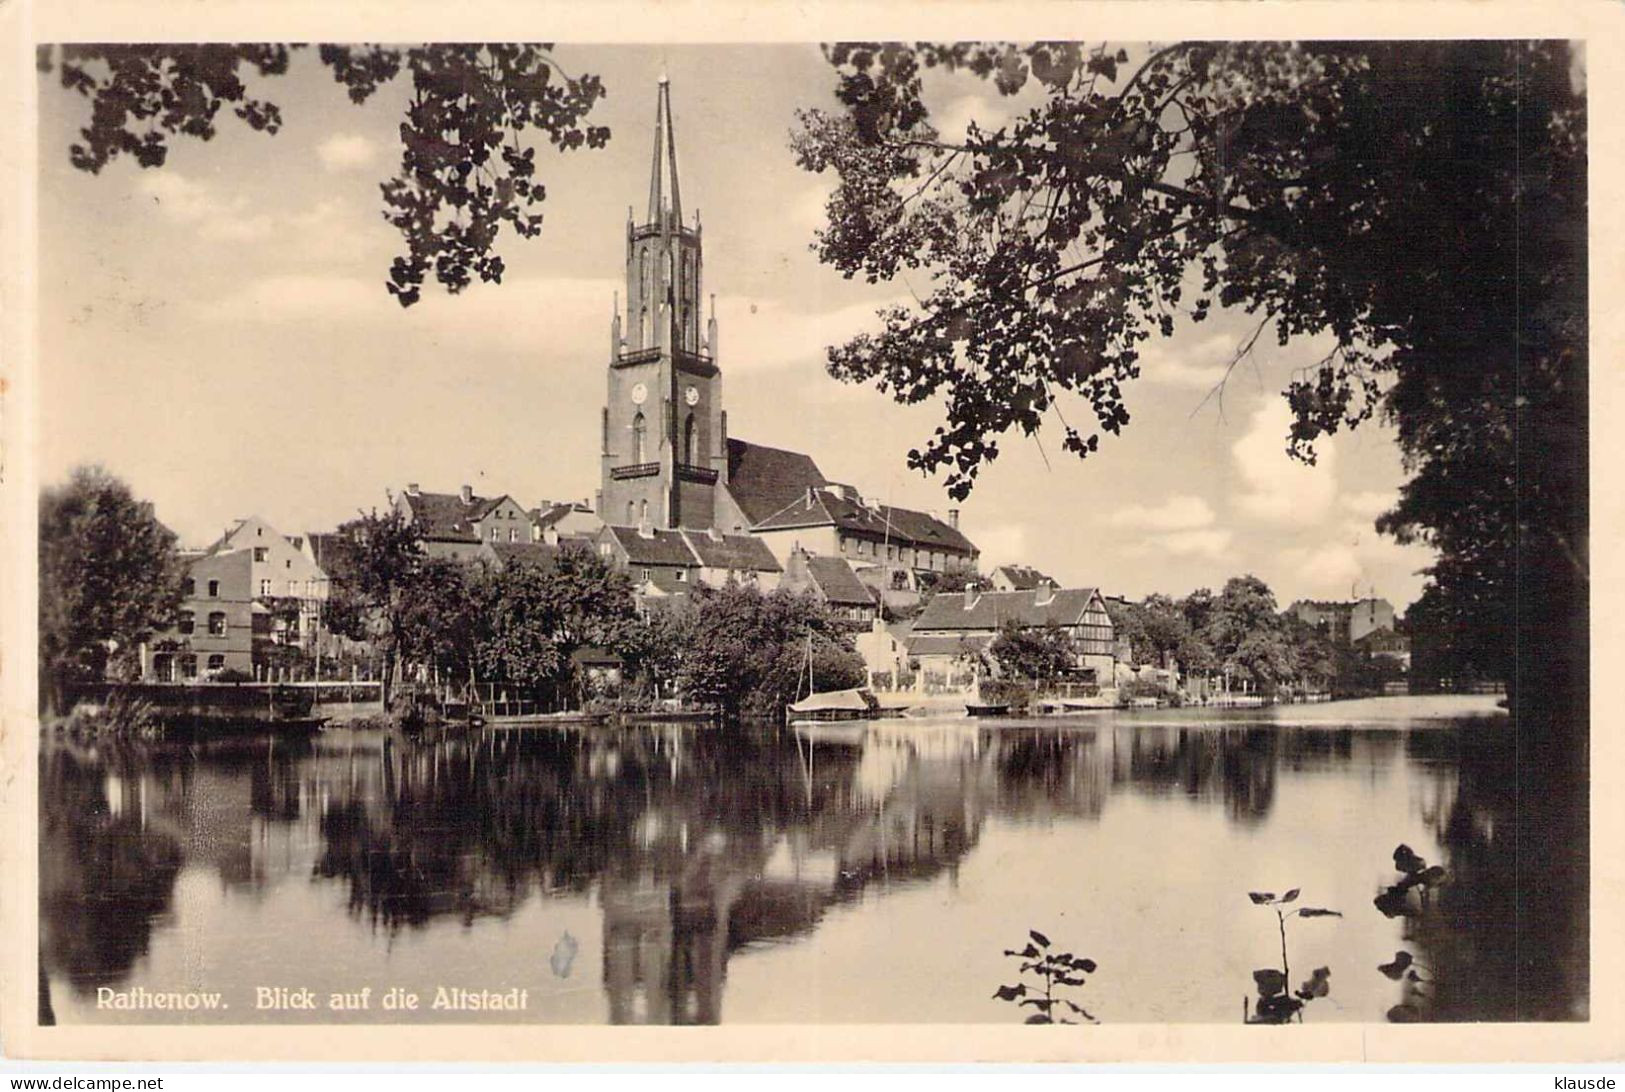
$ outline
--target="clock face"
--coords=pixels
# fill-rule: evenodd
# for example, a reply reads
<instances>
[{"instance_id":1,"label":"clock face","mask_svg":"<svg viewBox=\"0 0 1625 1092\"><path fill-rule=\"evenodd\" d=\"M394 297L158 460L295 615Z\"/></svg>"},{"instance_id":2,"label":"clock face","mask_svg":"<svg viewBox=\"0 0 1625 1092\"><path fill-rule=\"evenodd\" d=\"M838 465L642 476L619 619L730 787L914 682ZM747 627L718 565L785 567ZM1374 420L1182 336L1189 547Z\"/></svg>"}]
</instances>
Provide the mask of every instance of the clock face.
<instances>
[{"instance_id":1,"label":"clock face","mask_svg":"<svg viewBox=\"0 0 1625 1092\"><path fill-rule=\"evenodd\" d=\"M640 382L633 387L631 391L631 398L634 404L641 405L645 403L648 395L648 391L646 385Z\"/></svg>"},{"instance_id":2,"label":"clock face","mask_svg":"<svg viewBox=\"0 0 1625 1092\"><path fill-rule=\"evenodd\" d=\"M696 405L699 400L699 392L695 386L688 386L684 395L686 403L690 406Z\"/></svg>"}]
</instances>

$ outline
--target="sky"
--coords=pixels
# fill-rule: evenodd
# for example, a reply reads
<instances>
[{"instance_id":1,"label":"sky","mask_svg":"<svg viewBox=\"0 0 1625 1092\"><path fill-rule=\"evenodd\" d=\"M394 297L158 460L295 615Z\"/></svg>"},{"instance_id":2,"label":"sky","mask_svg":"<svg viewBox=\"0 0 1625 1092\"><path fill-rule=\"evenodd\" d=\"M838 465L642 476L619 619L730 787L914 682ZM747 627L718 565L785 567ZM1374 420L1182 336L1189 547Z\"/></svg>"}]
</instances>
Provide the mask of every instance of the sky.
<instances>
[{"instance_id":1,"label":"sky","mask_svg":"<svg viewBox=\"0 0 1625 1092\"><path fill-rule=\"evenodd\" d=\"M873 311L924 287L846 281L810 250L833 180L798 169L787 145L797 107L834 106L832 73L814 45L609 47L566 45L556 51L564 70L600 74L609 93L591 119L613 130L605 150L538 153L538 175L548 188L542 235L498 244L509 269L501 285L476 284L454 298L433 287L405 311L383 289L399 239L382 218L378 186L398 160L403 79L357 108L309 52L298 54L289 75L260 85L283 109L285 128L270 137L224 119L213 141L175 140L164 168L145 171L122 159L94 177L71 168L67 149L87 119L87 104L46 77L40 89L40 471L43 482L61 481L76 464L99 463L126 480L188 544L205 544L232 520L256 513L288 534L330 528L414 481L426 490L510 494L522 502L593 497L614 292L621 287L626 207L646 205L657 78L670 76L684 208L703 217L705 292L717 294L720 363L730 436L811 453L825 474L883 502L945 514L955 506L988 571L1007 561L1034 565L1062 581L1137 598L1156 591L1179 596L1251 572L1273 587L1279 601L1378 594L1403 609L1419 594L1430 551L1379 537L1372 524L1405 480L1391 432L1374 422L1323 445L1312 469L1286 457L1287 412L1280 394L1292 369L1322 356L1324 346L1264 338L1218 399L1207 397L1252 322L1227 312L1143 346L1143 375L1125 391L1131 424L1086 461L1062 452L1058 424L1030 440L1007 439L965 503L950 501L938 480L907 469L906 457L940 422L936 405L902 406L870 387L841 384L825 373L825 347L878 324ZM1019 107L973 77L932 77L926 97L940 128L953 133L973 117L985 126ZM1065 407L1069 421L1089 419L1082 403Z\"/></svg>"}]
</instances>

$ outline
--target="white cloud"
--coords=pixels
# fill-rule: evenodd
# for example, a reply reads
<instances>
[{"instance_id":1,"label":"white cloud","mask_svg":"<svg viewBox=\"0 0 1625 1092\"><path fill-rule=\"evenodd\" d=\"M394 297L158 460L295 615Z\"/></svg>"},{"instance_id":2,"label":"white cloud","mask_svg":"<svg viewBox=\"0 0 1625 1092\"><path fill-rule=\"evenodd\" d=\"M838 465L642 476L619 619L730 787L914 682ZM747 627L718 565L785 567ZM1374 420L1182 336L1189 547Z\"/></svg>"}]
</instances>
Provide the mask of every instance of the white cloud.
<instances>
[{"instance_id":1,"label":"white cloud","mask_svg":"<svg viewBox=\"0 0 1625 1092\"><path fill-rule=\"evenodd\" d=\"M1227 369L1236 352L1236 340L1228 334L1214 334L1190 346L1181 346L1178 339L1160 339L1148 342L1140 355L1141 377L1147 382L1205 392L1211 391L1226 378Z\"/></svg>"},{"instance_id":2,"label":"white cloud","mask_svg":"<svg viewBox=\"0 0 1625 1092\"><path fill-rule=\"evenodd\" d=\"M883 305L913 303L911 296L861 303L826 311L803 311L792 308L783 301L718 295L716 306L720 351L726 367L736 372L751 372L795 366L823 371L828 346L840 344L863 330L878 330L881 324L875 313Z\"/></svg>"},{"instance_id":3,"label":"white cloud","mask_svg":"<svg viewBox=\"0 0 1625 1092\"><path fill-rule=\"evenodd\" d=\"M1331 528L1326 540L1313 545L1290 547L1279 551L1278 557L1290 574L1291 585L1307 597L1336 598L1368 593L1405 595L1398 589L1386 589L1383 582L1399 582L1407 593L1415 573L1433 562L1433 552L1425 546L1400 544L1388 536L1378 534L1363 519L1344 519Z\"/></svg>"},{"instance_id":4,"label":"white cloud","mask_svg":"<svg viewBox=\"0 0 1625 1092\"><path fill-rule=\"evenodd\" d=\"M1373 520L1379 515L1393 507L1398 502L1398 492L1391 490L1375 490L1346 494L1341 499L1342 506L1348 511L1358 516Z\"/></svg>"},{"instance_id":5,"label":"white cloud","mask_svg":"<svg viewBox=\"0 0 1625 1092\"><path fill-rule=\"evenodd\" d=\"M1287 526L1309 526L1322 522L1332 510L1337 498L1336 449L1330 442L1319 445L1317 466L1309 466L1290 457L1285 450L1290 423L1290 410L1282 399L1270 398L1254 413L1247 432L1233 445L1232 453L1244 487L1234 498L1241 513L1265 523Z\"/></svg>"},{"instance_id":6,"label":"white cloud","mask_svg":"<svg viewBox=\"0 0 1625 1092\"><path fill-rule=\"evenodd\" d=\"M1108 521L1112 526L1143 529L1150 531L1177 531L1206 527L1214 522L1215 514L1208 502L1200 497L1189 495L1174 495L1158 506L1131 505L1118 510L1110 516Z\"/></svg>"},{"instance_id":7,"label":"white cloud","mask_svg":"<svg viewBox=\"0 0 1625 1092\"><path fill-rule=\"evenodd\" d=\"M264 213L251 213L246 198L224 199L207 184L190 178L171 168L143 174L136 184L137 191L155 203L166 218L194 230L199 237L218 242L252 242L270 238L274 231L273 218Z\"/></svg>"},{"instance_id":8,"label":"white cloud","mask_svg":"<svg viewBox=\"0 0 1625 1092\"><path fill-rule=\"evenodd\" d=\"M337 133L322 141L317 148L317 153L325 169L331 172L339 172L359 169L370 165L377 156L378 146L367 137L356 134Z\"/></svg>"},{"instance_id":9,"label":"white cloud","mask_svg":"<svg viewBox=\"0 0 1625 1092\"><path fill-rule=\"evenodd\" d=\"M1149 546L1177 556L1191 556L1218 559L1228 556L1233 539L1233 531L1221 528L1208 528L1203 529L1176 531L1149 537L1146 541Z\"/></svg>"}]
</instances>

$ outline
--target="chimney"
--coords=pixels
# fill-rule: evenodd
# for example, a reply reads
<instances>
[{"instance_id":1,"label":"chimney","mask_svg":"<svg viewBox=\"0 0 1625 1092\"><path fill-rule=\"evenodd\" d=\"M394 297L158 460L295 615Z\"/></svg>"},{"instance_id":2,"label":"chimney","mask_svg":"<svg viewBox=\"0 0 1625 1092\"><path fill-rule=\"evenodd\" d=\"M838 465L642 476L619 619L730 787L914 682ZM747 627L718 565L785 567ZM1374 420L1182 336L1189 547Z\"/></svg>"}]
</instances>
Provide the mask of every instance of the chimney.
<instances>
[{"instance_id":1,"label":"chimney","mask_svg":"<svg viewBox=\"0 0 1625 1092\"><path fill-rule=\"evenodd\" d=\"M949 526L956 530L959 528L959 522L960 510L957 508L951 508L947 510L948 522Z\"/></svg>"},{"instance_id":2,"label":"chimney","mask_svg":"<svg viewBox=\"0 0 1625 1092\"><path fill-rule=\"evenodd\" d=\"M461 486L460 492L461 500L464 505L468 505L472 503L473 494L471 485L465 484Z\"/></svg>"},{"instance_id":3,"label":"chimney","mask_svg":"<svg viewBox=\"0 0 1625 1092\"><path fill-rule=\"evenodd\" d=\"M1044 577L1037 582L1035 594L1035 605L1041 606L1050 603L1055 597L1055 586L1049 578Z\"/></svg>"},{"instance_id":4,"label":"chimney","mask_svg":"<svg viewBox=\"0 0 1625 1092\"><path fill-rule=\"evenodd\" d=\"M416 482L407 483L406 490L406 494L409 496L415 496L419 495L419 484Z\"/></svg>"},{"instance_id":5,"label":"chimney","mask_svg":"<svg viewBox=\"0 0 1625 1092\"><path fill-rule=\"evenodd\" d=\"M655 537L653 526L646 514L641 517L637 526L637 532L641 538L650 539Z\"/></svg>"}]
</instances>

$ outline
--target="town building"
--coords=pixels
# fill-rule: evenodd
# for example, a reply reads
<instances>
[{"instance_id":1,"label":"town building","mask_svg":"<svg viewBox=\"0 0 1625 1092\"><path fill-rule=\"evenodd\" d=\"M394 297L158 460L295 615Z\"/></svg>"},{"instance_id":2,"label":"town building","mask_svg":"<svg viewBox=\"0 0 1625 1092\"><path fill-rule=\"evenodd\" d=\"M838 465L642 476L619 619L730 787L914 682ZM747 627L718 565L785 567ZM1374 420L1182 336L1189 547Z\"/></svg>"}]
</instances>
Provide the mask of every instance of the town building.
<instances>
[{"instance_id":1,"label":"town building","mask_svg":"<svg viewBox=\"0 0 1625 1092\"><path fill-rule=\"evenodd\" d=\"M317 638L321 605L330 593L328 575L313 559L302 539L283 536L258 516L237 521L207 548L181 555L186 568L181 605L173 625L156 632L142 654L142 674L145 681L171 682L207 679L229 671L248 677L266 677L281 665L279 652L290 647L309 648Z\"/></svg>"},{"instance_id":2,"label":"town building","mask_svg":"<svg viewBox=\"0 0 1625 1092\"><path fill-rule=\"evenodd\" d=\"M974 568L979 551L957 528L957 511L944 521L930 514L867 502L853 487L830 481L808 455L731 438L723 398L715 306L702 328L699 302L703 296L703 234L698 214L685 221L678 176L669 82L662 80L658 89L654 152L646 214L640 222L628 216L624 238L625 302L617 294L611 320L606 399L601 418L601 478L595 509L610 531L597 539L616 559L637 552L648 558L652 585L688 583L672 533L718 533L728 540L744 535L765 544L757 579L783 571L795 551L845 559L861 581L883 594L912 602L932 575ZM672 542L672 547L630 546L632 533L649 543Z\"/></svg>"},{"instance_id":3,"label":"town building","mask_svg":"<svg viewBox=\"0 0 1625 1092\"><path fill-rule=\"evenodd\" d=\"M1033 591L1043 583L1056 584L1050 577L1032 567L1007 563L994 569L988 579L992 589L996 591Z\"/></svg>"},{"instance_id":4,"label":"town building","mask_svg":"<svg viewBox=\"0 0 1625 1092\"><path fill-rule=\"evenodd\" d=\"M1082 680L1108 687L1114 683L1118 661L1115 630L1104 599L1097 588L1060 589L1046 583L1030 591L997 592L968 588L962 593L942 594L932 598L915 622L909 638L910 655L920 660L922 672L942 666L935 661L958 660L986 651L1002 627L1013 624L1022 630L1057 625L1071 638Z\"/></svg>"},{"instance_id":5,"label":"town building","mask_svg":"<svg viewBox=\"0 0 1625 1092\"><path fill-rule=\"evenodd\" d=\"M719 587L731 582L770 591L778 586L782 568L760 541L749 536L682 530L604 525L595 540L596 549L609 563L630 573L639 597L684 595L701 585Z\"/></svg>"},{"instance_id":6,"label":"town building","mask_svg":"<svg viewBox=\"0 0 1625 1092\"><path fill-rule=\"evenodd\" d=\"M483 544L531 542L538 537L530 511L507 494L490 497L475 496L471 486L464 484L456 495L421 491L416 483L410 483L395 499L395 510L418 531L427 555L431 557L448 557L458 560L475 560Z\"/></svg>"},{"instance_id":7,"label":"town building","mask_svg":"<svg viewBox=\"0 0 1625 1092\"><path fill-rule=\"evenodd\" d=\"M1365 634L1352 642L1354 648L1371 656L1386 658L1395 662L1404 670L1408 671L1411 663L1411 641L1409 636L1398 633L1391 629L1377 629Z\"/></svg>"},{"instance_id":8,"label":"town building","mask_svg":"<svg viewBox=\"0 0 1625 1092\"><path fill-rule=\"evenodd\" d=\"M1306 624L1341 643L1352 643L1377 630L1395 630L1395 611L1390 602L1380 598L1363 598L1345 601L1297 600L1288 608L1288 612Z\"/></svg>"},{"instance_id":9,"label":"town building","mask_svg":"<svg viewBox=\"0 0 1625 1092\"><path fill-rule=\"evenodd\" d=\"M811 594L828 607L831 612L854 627L868 627L880 618L879 594L862 581L845 558L812 554L804 550L796 550L791 553L780 585L789 590Z\"/></svg>"}]
</instances>

